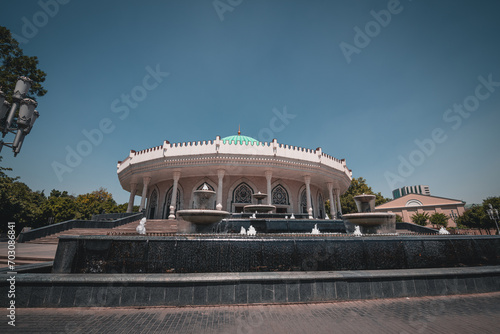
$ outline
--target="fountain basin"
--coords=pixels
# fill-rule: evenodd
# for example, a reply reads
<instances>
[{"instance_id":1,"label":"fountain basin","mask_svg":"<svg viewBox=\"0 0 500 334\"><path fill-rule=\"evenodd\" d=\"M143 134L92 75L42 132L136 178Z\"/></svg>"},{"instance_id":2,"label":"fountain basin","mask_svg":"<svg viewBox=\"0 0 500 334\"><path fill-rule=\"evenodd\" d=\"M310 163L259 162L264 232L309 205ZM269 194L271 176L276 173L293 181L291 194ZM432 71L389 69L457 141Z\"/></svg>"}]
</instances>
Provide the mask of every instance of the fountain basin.
<instances>
[{"instance_id":1,"label":"fountain basin","mask_svg":"<svg viewBox=\"0 0 500 334\"><path fill-rule=\"evenodd\" d=\"M272 205L260 204L256 204L254 205L248 205L244 206L244 212L253 213L257 212L258 213L268 213L274 210L275 210L276 207Z\"/></svg>"},{"instance_id":2,"label":"fountain basin","mask_svg":"<svg viewBox=\"0 0 500 334\"><path fill-rule=\"evenodd\" d=\"M362 234L375 234L396 233L396 214L392 213L380 212L369 212L365 213L358 213L346 214L342 216L347 233L353 233L357 224L359 226Z\"/></svg>"},{"instance_id":3,"label":"fountain basin","mask_svg":"<svg viewBox=\"0 0 500 334\"><path fill-rule=\"evenodd\" d=\"M358 209L358 213L346 214L342 216L347 233L354 233L356 226L359 226L361 234L396 234L396 214L385 212L374 212L376 196L371 194L363 194L361 195L354 196L354 200Z\"/></svg>"},{"instance_id":4,"label":"fountain basin","mask_svg":"<svg viewBox=\"0 0 500 334\"><path fill-rule=\"evenodd\" d=\"M243 210L247 213L268 213L273 211L277 208L273 205L267 204L262 204L262 201L267 198L268 195L264 193L259 192L251 195L256 201L257 199L257 204L252 204L244 206Z\"/></svg>"},{"instance_id":5,"label":"fountain basin","mask_svg":"<svg viewBox=\"0 0 500 334\"><path fill-rule=\"evenodd\" d=\"M229 218L230 213L226 211L216 210L191 209L190 209L185 210L181 210L177 211L177 215L181 218L189 222L196 224L200 224L207 225L217 223L221 221L222 219Z\"/></svg>"}]
</instances>

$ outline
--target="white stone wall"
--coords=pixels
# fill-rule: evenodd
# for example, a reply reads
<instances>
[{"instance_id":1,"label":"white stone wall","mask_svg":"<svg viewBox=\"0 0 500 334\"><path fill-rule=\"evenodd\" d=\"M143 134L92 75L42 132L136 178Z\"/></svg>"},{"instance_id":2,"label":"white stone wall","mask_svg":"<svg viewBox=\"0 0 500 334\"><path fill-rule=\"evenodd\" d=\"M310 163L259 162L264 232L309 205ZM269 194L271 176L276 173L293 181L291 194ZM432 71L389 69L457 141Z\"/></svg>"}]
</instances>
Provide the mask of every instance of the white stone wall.
<instances>
[{"instance_id":1,"label":"white stone wall","mask_svg":"<svg viewBox=\"0 0 500 334\"><path fill-rule=\"evenodd\" d=\"M215 141L203 141L171 144L166 142L163 145L140 151L131 151L128 157L117 164L118 172L119 173L132 164L137 164L157 159L193 156L200 156L214 153L250 156L257 156L280 157L298 160L302 160L305 162L319 163L343 172L351 178L352 174L346 165L345 160L340 160L333 157L322 152L321 147L316 150L280 144L276 141L270 143L236 144L223 141L217 138Z\"/></svg>"}]
</instances>

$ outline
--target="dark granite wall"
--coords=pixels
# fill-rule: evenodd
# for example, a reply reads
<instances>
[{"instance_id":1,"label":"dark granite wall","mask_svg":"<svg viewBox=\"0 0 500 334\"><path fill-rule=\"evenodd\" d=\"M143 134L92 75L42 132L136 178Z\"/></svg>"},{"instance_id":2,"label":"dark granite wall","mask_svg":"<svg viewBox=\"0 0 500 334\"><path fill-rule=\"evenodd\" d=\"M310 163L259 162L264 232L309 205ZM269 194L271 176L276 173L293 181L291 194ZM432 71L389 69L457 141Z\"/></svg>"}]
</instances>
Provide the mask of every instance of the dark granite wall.
<instances>
[{"instance_id":1,"label":"dark granite wall","mask_svg":"<svg viewBox=\"0 0 500 334\"><path fill-rule=\"evenodd\" d=\"M61 236L53 268L53 273L172 273L239 272L300 271L323 271L434 268L500 265L500 237L492 236L416 236L364 237L360 238L350 237L255 237L154 237L81 236Z\"/></svg>"}]
</instances>

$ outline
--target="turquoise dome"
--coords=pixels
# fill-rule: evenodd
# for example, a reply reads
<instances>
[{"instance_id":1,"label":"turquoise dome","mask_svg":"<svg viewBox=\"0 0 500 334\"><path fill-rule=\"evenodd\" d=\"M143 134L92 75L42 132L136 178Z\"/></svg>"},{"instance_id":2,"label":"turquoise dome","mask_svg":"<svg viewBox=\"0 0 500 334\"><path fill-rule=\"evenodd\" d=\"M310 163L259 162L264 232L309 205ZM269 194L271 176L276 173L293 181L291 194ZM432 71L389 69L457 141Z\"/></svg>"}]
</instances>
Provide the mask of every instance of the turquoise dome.
<instances>
[{"instance_id":1,"label":"turquoise dome","mask_svg":"<svg viewBox=\"0 0 500 334\"><path fill-rule=\"evenodd\" d=\"M230 136L223 138L222 139L222 140L224 144L228 142L231 144L238 144L243 145L243 144L247 145L249 144L253 144L257 143L258 146L259 142L255 139L247 136L237 135L232 135L234 136Z\"/></svg>"}]
</instances>

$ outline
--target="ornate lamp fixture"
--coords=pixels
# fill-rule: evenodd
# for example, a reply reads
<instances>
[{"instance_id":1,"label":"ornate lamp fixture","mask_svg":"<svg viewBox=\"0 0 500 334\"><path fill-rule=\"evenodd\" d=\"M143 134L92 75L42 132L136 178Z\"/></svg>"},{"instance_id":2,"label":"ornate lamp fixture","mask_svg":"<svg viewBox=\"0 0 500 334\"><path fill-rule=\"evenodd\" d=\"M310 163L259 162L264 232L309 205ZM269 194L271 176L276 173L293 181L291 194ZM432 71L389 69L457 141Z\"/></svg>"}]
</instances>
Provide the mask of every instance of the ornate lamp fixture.
<instances>
[{"instance_id":1,"label":"ornate lamp fixture","mask_svg":"<svg viewBox=\"0 0 500 334\"><path fill-rule=\"evenodd\" d=\"M29 134L39 114L35 109L37 106L37 102L26 97L31 87L32 80L23 76L19 77L14 90L12 106L8 101L5 100L5 94L0 90L0 129L3 138L9 133L16 134L13 142L8 143L0 139L0 153L4 145L5 146L12 148L15 157L20 152L25 136ZM16 118L16 112L19 107L17 119Z\"/></svg>"}]
</instances>

